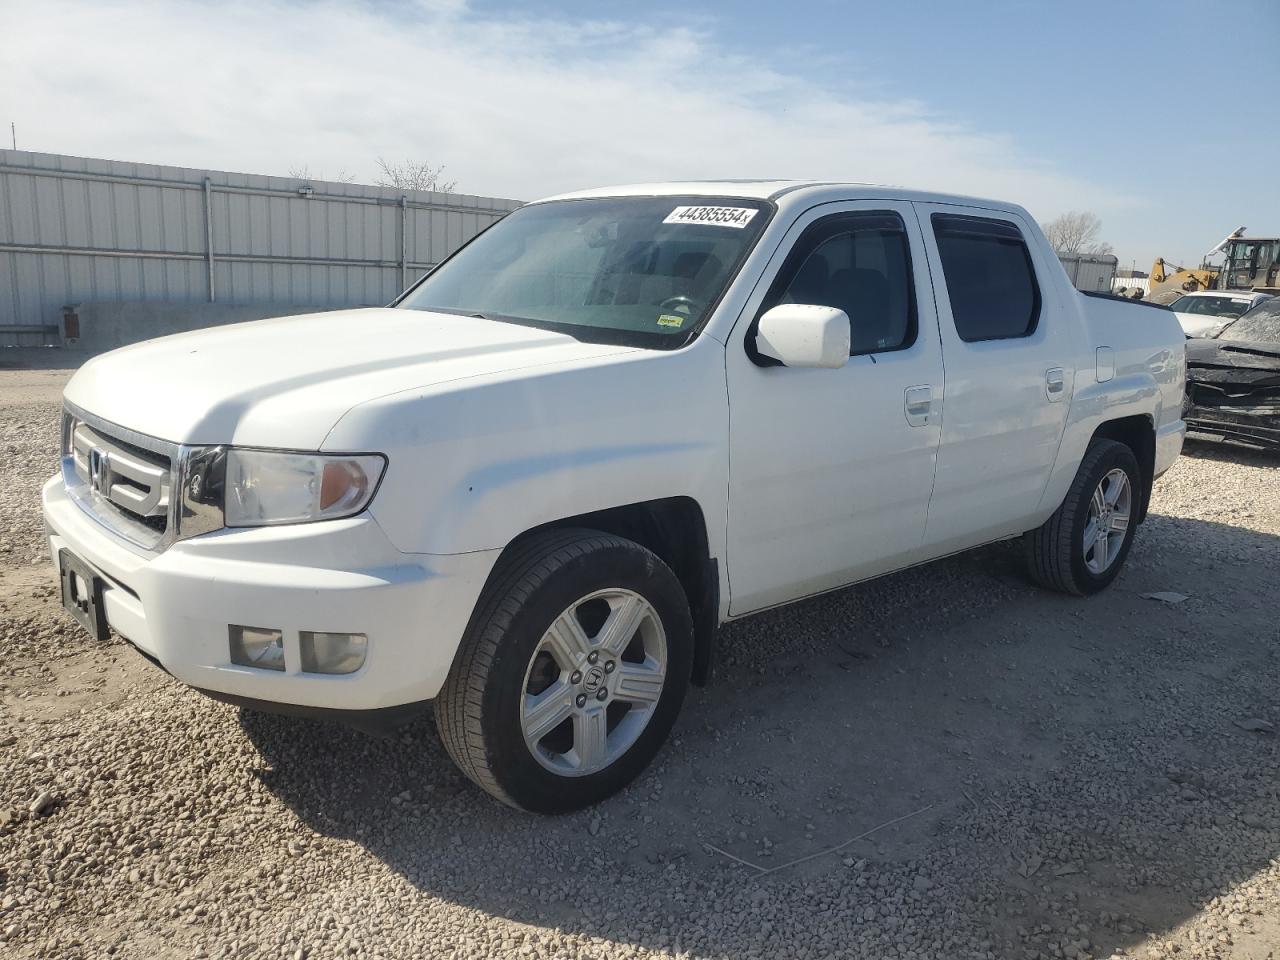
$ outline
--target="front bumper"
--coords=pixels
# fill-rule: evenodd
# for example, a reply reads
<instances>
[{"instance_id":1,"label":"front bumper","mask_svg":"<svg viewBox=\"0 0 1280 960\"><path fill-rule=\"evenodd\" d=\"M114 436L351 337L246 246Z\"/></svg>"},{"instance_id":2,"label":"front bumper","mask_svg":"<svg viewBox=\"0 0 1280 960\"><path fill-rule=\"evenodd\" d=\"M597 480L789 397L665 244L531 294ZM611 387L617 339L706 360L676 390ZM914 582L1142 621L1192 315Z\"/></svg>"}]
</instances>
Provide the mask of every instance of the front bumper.
<instances>
[{"instance_id":1,"label":"front bumper","mask_svg":"<svg viewBox=\"0 0 1280 960\"><path fill-rule=\"evenodd\" d=\"M1225 404L1221 406L1196 405L1189 398L1184 410L1183 416L1189 429L1262 445L1280 447L1280 405L1274 402L1258 404L1251 410L1246 404Z\"/></svg>"},{"instance_id":2,"label":"front bumper","mask_svg":"<svg viewBox=\"0 0 1280 960\"><path fill-rule=\"evenodd\" d=\"M64 547L91 566L104 580L103 602L109 626L181 681L214 695L264 703L347 711L369 711L433 699L443 684L476 601L499 550L445 556L400 554L368 513L348 520L251 529L226 529L179 542L160 553L146 553L106 530L69 497L61 478L52 478L43 489L43 509L54 563ZM364 633L369 637L367 660L358 672L343 676L303 673L297 639L301 630ZM283 630L286 668L283 672L233 665L229 659L229 623Z\"/></svg>"},{"instance_id":3,"label":"front bumper","mask_svg":"<svg viewBox=\"0 0 1280 960\"><path fill-rule=\"evenodd\" d=\"M1238 353L1227 353L1229 344L1214 357L1194 359L1189 357L1189 377L1183 405L1183 417L1191 430L1268 446L1280 446L1280 394L1273 362L1262 356L1241 359Z\"/></svg>"},{"instance_id":4,"label":"front bumper","mask_svg":"<svg viewBox=\"0 0 1280 960\"><path fill-rule=\"evenodd\" d=\"M1194 431L1266 446L1280 447L1280 421L1272 417L1270 421L1238 415L1225 415L1220 411L1193 407L1186 415L1188 428Z\"/></svg>"}]
</instances>

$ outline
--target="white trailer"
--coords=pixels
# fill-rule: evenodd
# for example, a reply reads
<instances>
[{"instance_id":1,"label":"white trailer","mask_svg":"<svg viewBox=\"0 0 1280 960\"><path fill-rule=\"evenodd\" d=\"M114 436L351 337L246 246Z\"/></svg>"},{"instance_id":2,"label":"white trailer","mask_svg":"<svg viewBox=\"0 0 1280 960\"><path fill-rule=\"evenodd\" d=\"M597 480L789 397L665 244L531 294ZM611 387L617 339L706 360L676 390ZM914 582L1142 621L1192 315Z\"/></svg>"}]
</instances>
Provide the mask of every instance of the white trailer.
<instances>
[{"instance_id":1,"label":"white trailer","mask_svg":"<svg viewBox=\"0 0 1280 960\"><path fill-rule=\"evenodd\" d=\"M1110 292L1112 288L1112 281L1117 271L1118 261L1116 256L1109 254L1058 254L1059 258L1073 285L1078 290L1090 292Z\"/></svg>"}]
</instances>

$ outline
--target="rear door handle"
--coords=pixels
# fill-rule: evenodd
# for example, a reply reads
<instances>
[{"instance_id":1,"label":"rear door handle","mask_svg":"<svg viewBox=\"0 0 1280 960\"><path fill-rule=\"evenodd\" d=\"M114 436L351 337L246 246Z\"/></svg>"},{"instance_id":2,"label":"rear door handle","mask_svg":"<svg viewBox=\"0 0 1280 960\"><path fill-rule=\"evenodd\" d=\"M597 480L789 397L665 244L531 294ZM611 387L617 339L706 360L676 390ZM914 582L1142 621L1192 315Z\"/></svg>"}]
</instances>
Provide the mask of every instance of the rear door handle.
<instances>
[{"instance_id":1,"label":"rear door handle","mask_svg":"<svg viewBox=\"0 0 1280 960\"><path fill-rule=\"evenodd\" d=\"M1047 370L1045 375L1046 393L1048 398L1052 403L1061 400L1065 395L1065 370L1061 367L1055 367Z\"/></svg>"},{"instance_id":2,"label":"rear door handle","mask_svg":"<svg viewBox=\"0 0 1280 960\"><path fill-rule=\"evenodd\" d=\"M905 412L908 423L913 426L923 426L928 424L931 411L933 398L931 385L919 385L906 388L905 393Z\"/></svg>"}]
</instances>

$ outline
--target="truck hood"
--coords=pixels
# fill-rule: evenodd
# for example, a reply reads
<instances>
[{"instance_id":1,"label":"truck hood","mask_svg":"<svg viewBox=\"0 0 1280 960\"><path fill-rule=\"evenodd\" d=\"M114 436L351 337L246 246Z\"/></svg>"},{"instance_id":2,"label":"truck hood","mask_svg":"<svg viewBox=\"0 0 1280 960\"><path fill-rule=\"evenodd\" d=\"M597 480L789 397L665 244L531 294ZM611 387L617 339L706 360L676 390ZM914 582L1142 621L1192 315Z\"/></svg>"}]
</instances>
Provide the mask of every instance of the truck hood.
<instances>
[{"instance_id":1,"label":"truck hood","mask_svg":"<svg viewBox=\"0 0 1280 960\"><path fill-rule=\"evenodd\" d=\"M407 309L367 308L262 320L170 336L119 349L88 361L71 379L64 394L70 403L120 426L171 442L319 449L330 429L346 411L365 401L398 392L547 365L569 363L632 352L634 348L580 342L564 334L501 322Z\"/></svg>"},{"instance_id":2,"label":"truck hood","mask_svg":"<svg viewBox=\"0 0 1280 960\"><path fill-rule=\"evenodd\" d=\"M1187 341L1186 350L1189 378L1204 382L1227 382L1256 383L1269 386L1280 386L1280 343L1208 339Z\"/></svg>"}]
</instances>

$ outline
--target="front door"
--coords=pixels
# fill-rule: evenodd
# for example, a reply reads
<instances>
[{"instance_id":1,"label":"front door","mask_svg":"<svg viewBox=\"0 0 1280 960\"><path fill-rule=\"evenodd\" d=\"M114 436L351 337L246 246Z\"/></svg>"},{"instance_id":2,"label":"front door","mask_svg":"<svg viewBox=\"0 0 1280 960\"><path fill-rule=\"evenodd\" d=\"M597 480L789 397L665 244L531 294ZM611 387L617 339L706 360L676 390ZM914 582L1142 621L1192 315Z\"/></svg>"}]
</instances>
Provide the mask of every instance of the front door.
<instances>
[{"instance_id":1,"label":"front door","mask_svg":"<svg viewBox=\"0 0 1280 960\"><path fill-rule=\"evenodd\" d=\"M860 201L823 205L804 214L789 231L733 333L726 351L730 414L730 457L727 561L732 614L737 615L863 579L911 563L919 555L933 480L943 397L943 370L936 315L919 225L908 202ZM774 305L787 302L832 306L846 311L851 321L851 359L840 369L789 369L753 354L754 330L760 314Z\"/></svg>"}]
</instances>

